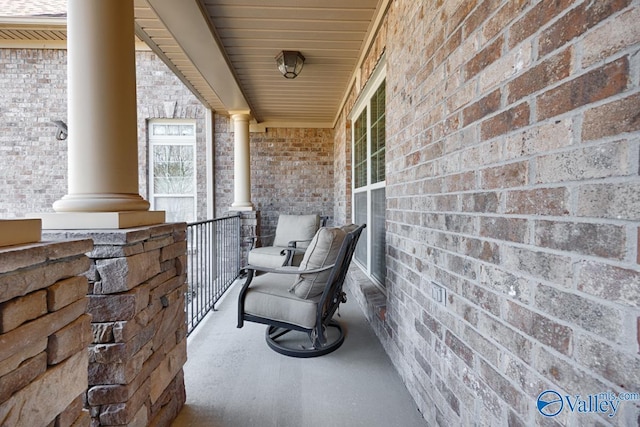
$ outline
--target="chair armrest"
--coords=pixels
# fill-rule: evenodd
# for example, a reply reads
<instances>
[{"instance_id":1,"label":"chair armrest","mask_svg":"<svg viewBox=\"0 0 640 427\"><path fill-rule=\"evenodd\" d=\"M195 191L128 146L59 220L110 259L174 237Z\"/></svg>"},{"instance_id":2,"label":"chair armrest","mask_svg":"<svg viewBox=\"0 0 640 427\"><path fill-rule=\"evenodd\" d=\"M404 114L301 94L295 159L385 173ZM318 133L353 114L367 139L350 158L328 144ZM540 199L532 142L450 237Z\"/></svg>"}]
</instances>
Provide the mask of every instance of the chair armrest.
<instances>
[{"instance_id":1,"label":"chair armrest","mask_svg":"<svg viewBox=\"0 0 640 427\"><path fill-rule=\"evenodd\" d=\"M296 243L303 242L309 242L312 240L293 240L288 242L288 247L282 250L280 253L283 256L285 256L285 260L282 266L291 266L293 262L294 255L299 254L303 254L306 252L306 248L298 248Z\"/></svg>"},{"instance_id":2,"label":"chair armrest","mask_svg":"<svg viewBox=\"0 0 640 427\"><path fill-rule=\"evenodd\" d=\"M256 246L258 241L261 241L266 238L275 236L275 234L271 234L267 235L253 235L245 237L245 241L251 242L251 246L249 250L253 249L258 246Z\"/></svg>"},{"instance_id":3,"label":"chair armrest","mask_svg":"<svg viewBox=\"0 0 640 427\"><path fill-rule=\"evenodd\" d=\"M289 254L293 255L294 254L303 254L306 252L306 248L300 248L294 247L288 246L290 247L284 248L281 250L280 255L284 256Z\"/></svg>"},{"instance_id":4,"label":"chair armrest","mask_svg":"<svg viewBox=\"0 0 640 427\"><path fill-rule=\"evenodd\" d=\"M251 235L246 237L247 240L259 240L264 238L269 237L275 236L275 234L269 234L267 235Z\"/></svg>"},{"instance_id":5,"label":"chair armrest","mask_svg":"<svg viewBox=\"0 0 640 427\"><path fill-rule=\"evenodd\" d=\"M288 242L288 247L291 248L296 248L298 243L307 242L311 242L312 239L307 239L303 240L293 240Z\"/></svg>"},{"instance_id":6,"label":"chair armrest","mask_svg":"<svg viewBox=\"0 0 640 427\"><path fill-rule=\"evenodd\" d=\"M286 274L310 274L322 272L333 268L335 264L330 265L315 269L304 270L300 270L299 267L293 266L285 266L281 267L273 268L251 265L246 265L243 269L254 271L267 273Z\"/></svg>"}]
</instances>

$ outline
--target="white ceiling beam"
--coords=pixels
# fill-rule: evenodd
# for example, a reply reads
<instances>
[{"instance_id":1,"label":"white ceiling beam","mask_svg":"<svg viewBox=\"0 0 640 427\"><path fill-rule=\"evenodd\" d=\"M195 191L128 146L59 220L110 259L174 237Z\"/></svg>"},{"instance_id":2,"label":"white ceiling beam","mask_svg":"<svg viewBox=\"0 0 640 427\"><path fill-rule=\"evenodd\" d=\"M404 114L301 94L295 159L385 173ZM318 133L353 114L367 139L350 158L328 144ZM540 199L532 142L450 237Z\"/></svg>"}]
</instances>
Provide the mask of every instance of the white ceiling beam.
<instances>
[{"instance_id":1,"label":"white ceiling beam","mask_svg":"<svg viewBox=\"0 0 640 427\"><path fill-rule=\"evenodd\" d=\"M251 110L249 103L246 99L224 54L197 1L193 0L177 2L173 0L147 0L149 5L207 82L225 107L226 111L237 110Z\"/></svg>"}]
</instances>

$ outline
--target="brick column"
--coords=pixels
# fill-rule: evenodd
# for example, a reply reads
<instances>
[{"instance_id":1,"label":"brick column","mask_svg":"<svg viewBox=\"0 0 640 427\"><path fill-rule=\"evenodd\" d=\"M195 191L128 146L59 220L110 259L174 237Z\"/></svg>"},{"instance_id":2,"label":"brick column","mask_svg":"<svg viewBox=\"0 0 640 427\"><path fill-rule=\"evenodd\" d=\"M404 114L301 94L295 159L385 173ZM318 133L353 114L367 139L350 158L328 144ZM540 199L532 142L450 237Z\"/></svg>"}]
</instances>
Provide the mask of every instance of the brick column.
<instances>
[{"instance_id":1,"label":"brick column","mask_svg":"<svg viewBox=\"0 0 640 427\"><path fill-rule=\"evenodd\" d=\"M88 313L92 316L93 341L89 348L89 367L87 399L93 426L138 425L169 426L186 401L182 368L186 360L186 324L184 295L186 291L186 223L118 230L90 231L87 236L94 240L95 248L90 254L89 293ZM61 234L52 232L44 235L62 239L87 232L66 232Z\"/></svg>"},{"instance_id":2,"label":"brick column","mask_svg":"<svg viewBox=\"0 0 640 427\"><path fill-rule=\"evenodd\" d=\"M241 258L240 265L243 266L247 264L248 254L251 244L250 236L255 236L260 234L260 211L240 211L241 219L241 232L240 240L241 238L240 256Z\"/></svg>"}]
</instances>

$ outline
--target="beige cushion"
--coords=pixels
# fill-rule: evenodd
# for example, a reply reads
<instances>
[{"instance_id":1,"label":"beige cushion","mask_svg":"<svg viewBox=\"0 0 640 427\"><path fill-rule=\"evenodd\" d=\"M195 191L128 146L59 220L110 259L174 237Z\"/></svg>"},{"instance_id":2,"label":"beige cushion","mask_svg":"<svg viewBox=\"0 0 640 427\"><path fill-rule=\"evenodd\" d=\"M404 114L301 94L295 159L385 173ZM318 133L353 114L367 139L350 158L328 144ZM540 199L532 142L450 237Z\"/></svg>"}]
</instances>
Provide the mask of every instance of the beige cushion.
<instances>
[{"instance_id":1,"label":"beige cushion","mask_svg":"<svg viewBox=\"0 0 640 427\"><path fill-rule=\"evenodd\" d=\"M245 313L293 324L309 329L315 326L317 301L300 299L288 291L292 282L296 279L296 275L285 276L285 275L268 273L254 278L247 292L244 305Z\"/></svg>"},{"instance_id":2,"label":"beige cushion","mask_svg":"<svg viewBox=\"0 0 640 427\"><path fill-rule=\"evenodd\" d=\"M248 255L248 264L252 265L273 268L281 267L287 255L282 255L283 247L267 246L252 249ZM302 258L301 254L300 258Z\"/></svg>"},{"instance_id":3,"label":"beige cushion","mask_svg":"<svg viewBox=\"0 0 640 427\"><path fill-rule=\"evenodd\" d=\"M335 262L346 233L342 228L320 228L314 237L306 251L298 270L307 270L314 269L330 265ZM291 289L296 296L304 299L313 298L322 294L331 271L328 270L324 272L309 274L300 274Z\"/></svg>"},{"instance_id":4,"label":"beige cushion","mask_svg":"<svg viewBox=\"0 0 640 427\"><path fill-rule=\"evenodd\" d=\"M311 240L318 230L320 222L320 217L316 214L310 215L280 215L278 219L273 246L280 246L287 247L290 241L296 240L305 242L298 243L297 247L304 248L309 246Z\"/></svg>"}]
</instances>

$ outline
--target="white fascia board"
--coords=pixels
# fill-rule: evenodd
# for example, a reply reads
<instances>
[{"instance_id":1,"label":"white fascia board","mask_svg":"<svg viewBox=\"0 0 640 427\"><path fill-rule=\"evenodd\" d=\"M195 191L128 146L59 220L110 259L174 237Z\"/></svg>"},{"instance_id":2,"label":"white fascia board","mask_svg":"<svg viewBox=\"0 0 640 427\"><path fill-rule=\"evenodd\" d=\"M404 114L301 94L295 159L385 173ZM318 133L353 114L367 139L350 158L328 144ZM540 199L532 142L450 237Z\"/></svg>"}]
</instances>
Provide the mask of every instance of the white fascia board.
<instances>
[{"instance_id":1,"label":"white fascia board","mask_svg":"<svg viewBox=\"0 0 640 427\"><path fill-rule=\"evenodd\" d=\"M20 26L30 27L28 26L36 27L39 29L59 29L63 28L66 29L67 22L66 17L12 17L0 16L0 26L9 26L13 27Z\"/></svg>"},{"instance_id":2,"label":"white fascia board","mask_svg":"<svg viewBox=\"0 0 640 427\"><path fill-rule=\"evenodd\" d=\"M228 110L250 110L250 107L220 46L198 2L194 0L185 1L165 0L147 0L150 6L176 41Z\"/></svg>"}]
</instances>

